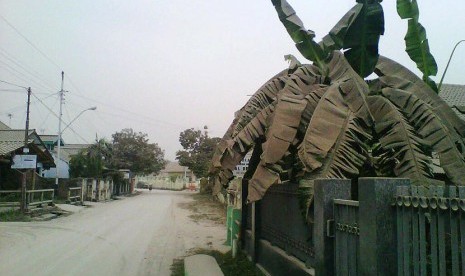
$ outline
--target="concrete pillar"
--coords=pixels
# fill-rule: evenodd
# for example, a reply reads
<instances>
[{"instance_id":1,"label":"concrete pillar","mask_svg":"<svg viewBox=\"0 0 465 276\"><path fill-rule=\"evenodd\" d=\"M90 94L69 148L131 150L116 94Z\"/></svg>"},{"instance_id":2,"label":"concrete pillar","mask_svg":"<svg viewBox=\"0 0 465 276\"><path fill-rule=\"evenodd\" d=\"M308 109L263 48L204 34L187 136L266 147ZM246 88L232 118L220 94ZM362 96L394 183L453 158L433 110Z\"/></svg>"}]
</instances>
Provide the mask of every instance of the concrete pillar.
<instances>
[{"instance_id":1,"label":"concrete pillar","mask_svg":"<svg viewBox=\"0 0 465 276\"><path fill-rule=\"evenodd\" d=\"M361 275L396 275L397 271L397 252L396 229L395 209L391 204L394 200L395 192L397 186L406 186L410 185L410 179L394 178L360 178L358 187L359 197L359 217L360 237L359 242L360 266L359 270Z\"/></svg>"},{"instance_id":2,"label":"concrete pillar","mask_svg":"<svg viewBox=\"0 0 465 276\"><path fill-rule=\"evenodd\" d=\"M334 239L327 236L327 226L328 220L334 220L333 203L333 199L351 199L351 181L344 179L318 179L314 181L314 224L313 235L315 254L315 275L334 275L334 267L335 263L334 256Z\"/></svg>"}]
</instances>

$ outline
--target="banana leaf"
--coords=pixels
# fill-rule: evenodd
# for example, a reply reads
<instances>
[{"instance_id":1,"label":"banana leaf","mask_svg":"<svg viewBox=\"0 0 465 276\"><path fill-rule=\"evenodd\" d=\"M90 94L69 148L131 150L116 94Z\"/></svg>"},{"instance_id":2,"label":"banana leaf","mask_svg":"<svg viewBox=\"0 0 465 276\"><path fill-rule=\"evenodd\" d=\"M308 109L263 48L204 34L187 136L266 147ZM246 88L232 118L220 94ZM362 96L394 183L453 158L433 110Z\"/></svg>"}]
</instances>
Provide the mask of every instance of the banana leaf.
<instances>
[{"instance_id":1,"label":"banana leaf","mask_svg":"<svg viewBox=\"0 0 465 276\"><path fill-rule=\"evenodd\" d=\"M413 184L429 186L428 185L436 182L433 178L432 171L429 164L430 162L429 155L427 151L428 145L426 141L417 135L415 129L409 122L406 117L402 114L403 109L397 107L387 99L381 96L371 96L367 99L375 119L375 131L379 139L382 150L388 153L389 158L395 160L395 167L391 168L396 177L405 177L410 178Z\"/></svg>"},{"instance_id":2,"label":"banana leaf","mask_svg":"<svg viewBox=\"0 0 465 276\"><path fill-rule=\"evenodd\" d=\"M331 60L328 65L330 69L330 73L329 77L333 83L339 83L339 88L345 101L351 110L366 126L370 127L373 123L373 119L367 104L366 101L366 97L369 93L369 88L367 84L352 68L344 56L338 51L333 51Z\"/></svg>"},{"instance_id":3,"label":"banana leaf","mask_svg":"<svg viewBox=\"0 0 465 276\"><path fill-rule=\"evenodd\" d=\"M425 29L419 22L419 12L418 5L416 0L397 0L397 12L402 19L408 19L408 29L405 37L406 51L411 59L411 60L415 62L418 68L423 74L423 79L435 92L439 92L436 83L428 76L435 76L438 70L436 62L430 51Z\"/></svg>"},{"instance_id":4,"label":"banana leaf","mask_svg":"<svg viewBox=\"0 0 465 276\"><path fill-rule=\"evenodd\" d=\"M380 56L375 72L380 77L380 81L384 83L387 87L397 88L411 92L433 107L433 110L447 127L453 136L456 132L463 138L465 138L465 122L459 118L455 112L448 106L446 102L416 75L406 68L398 63L383 56Z\"/></svg>"},{"instance_id":5,"label":"banana leaf","mask_svg":"<svg viewBox=\"0 0 465 276\"><path fill-rule=\"evenodd\" d=\"M447 176L452 183L456 185L465 185L465 159L460 151L456 148L456 143L445 126L432 110L431 107L418 97L408 92L397 89L387 88L382 90L383 95L404 112L410 123L414 125L419 135L431 146L433 151L437 152L439 156L440 165L444 170Z\"/></svg>"},{"instance_id":6,"label":"banana leaf","mask_svg":"<svg viewBox=\"0 0 465 276\"><path fill-rule=\"evenodd\" d=\"M319 44L323 48L326 53L330 53L331 51L343 49L344 45L344 41L347 33L349 29L354 23L362 10L364 5L359 3L349 10L341 19L331 30L328 35L325 36Z\"/></svg>"},{"instance_id":7,"label":"banana leaf","mask_svg":"<svg viewBox=\"0 0 465 276\"><path fill-rule=\"evenodd\" d=\"M322 48L313 40L315 36L314 32L306 29L303 24L303 23L297 15L295 11L291 6L286 0L272 0L272 4L273 4L278 14L280 20L295 43L297 48L304 57L309 60L315 62L318 67L324 72L326 67L324 61L328 54L324 52Z\"/></svg>"},{"instance_id":8,"label":"banana leaf","mask_svg":"<svg viewBox=\"0 0 465 276\"><path fill-rule=\"evenodd\" d=\"M365 159L360 146L363 145L363 141L368 140L370 137L362 120L358 118L356 113L352 111L343 94L341 87L337 84L330 86L319 102L313 114L304 139L300 145L299 152L299 157L308 172L313 172L311 176L306 176L306 178L326 177L345 178L358 173L358 168L362 166Z\"/></svg>"},{"instance_id":9,"label":"banana leaf","mask_svg":"<svg viewBox=\"0 0 465 276\"><path fill-rule=\"evenodd\" d=\"M261 160L256 170L249 183L248 197L248 201L251 202L261 199L269 187L280 180L280 174L283 170L280 162L288 153L289 148L294 140L301 120L301 116L308 102L304 98L304 92L301 90L306 88L306 84L293 79L289 79L284 89L279 93L275 111L270 118L269 127L266 132L266 140L262 145L263 152L261 156Z\"/></svg>"},{"instance_id":10,"label":"banana leaf","mask_svg":"<svg viewBox=\"0 0 465 276\"><path fill-rule=\"evenodd\" d=\"M270 79L255 92L250 98L247 102L237 113L237 117L230 127L231 129L230 138L235 137L250 121L253 118L264 108L268 106L273 103L276 99L278 92L284 88L286 79L289 75L289 69L285 69Z\"/></svg>"}]
</instances>

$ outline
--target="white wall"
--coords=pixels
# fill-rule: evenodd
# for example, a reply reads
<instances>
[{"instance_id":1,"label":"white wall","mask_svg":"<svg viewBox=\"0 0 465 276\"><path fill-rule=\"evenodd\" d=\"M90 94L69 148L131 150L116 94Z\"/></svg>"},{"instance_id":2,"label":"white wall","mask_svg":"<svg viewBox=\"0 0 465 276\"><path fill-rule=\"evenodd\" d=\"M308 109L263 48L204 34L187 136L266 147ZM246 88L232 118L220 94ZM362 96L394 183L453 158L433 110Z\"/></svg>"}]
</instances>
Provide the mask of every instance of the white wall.
<instances>
[{"instance_id":1,"label":"white wall","mask_svg":"<svg viewBox=\"0 0 465 276\"><path fill-rule=\"evenodd\" d=\"M69 178L69 164L66 162L60 159L59 162L59 170L60 168L59 178ZM43 170L42 172L42 176L45 178L56 178L56 168L51 168L48 170ZM54 157L55 164L57 164L57 159L55 155L53 155L53 159Z\"/></svg>"}]
</instances>

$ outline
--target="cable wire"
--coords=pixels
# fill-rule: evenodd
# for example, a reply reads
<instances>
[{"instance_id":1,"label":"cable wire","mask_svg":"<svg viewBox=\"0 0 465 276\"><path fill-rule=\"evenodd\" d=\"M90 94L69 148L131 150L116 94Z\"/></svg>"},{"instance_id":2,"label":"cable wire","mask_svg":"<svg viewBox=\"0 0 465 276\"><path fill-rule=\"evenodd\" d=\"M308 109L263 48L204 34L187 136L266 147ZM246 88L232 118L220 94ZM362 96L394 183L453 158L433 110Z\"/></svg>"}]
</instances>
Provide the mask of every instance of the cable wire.
<instances>
[{"instance_id":1,"label":"cable wire","mask_svg":"<svg viewBox=\"0 0 465 276\"><path fill-rule=\"evenodd\" d=\"M60 70L62 70L62 68L50 58L42 51L36 46L25 36L15 27L4 17L0 14L0 18L4 21L19 35L31 46L36 50L45 58L52 64L58 68Z\"/></svg>"}]
</instances>

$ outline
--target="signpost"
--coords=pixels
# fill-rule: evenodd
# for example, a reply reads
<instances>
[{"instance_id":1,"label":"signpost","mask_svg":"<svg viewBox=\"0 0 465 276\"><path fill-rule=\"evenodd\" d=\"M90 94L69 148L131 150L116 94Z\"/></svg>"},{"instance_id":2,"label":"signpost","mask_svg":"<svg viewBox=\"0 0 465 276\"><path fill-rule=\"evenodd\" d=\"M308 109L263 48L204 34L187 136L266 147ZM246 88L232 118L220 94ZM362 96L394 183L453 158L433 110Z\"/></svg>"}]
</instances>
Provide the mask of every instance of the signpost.
<instances>
[{"instance_id":1,"label":"signpost","mask_svg":"<svg viewBox=\"0 0 465 276\"><path fill-rule=\"evenodd\" d=\"M21 155L15 155L13 158L11 168L14 169L36 169L37 163L37 155L29 155L23 154Z\"/></svg>"}]
</instances>

